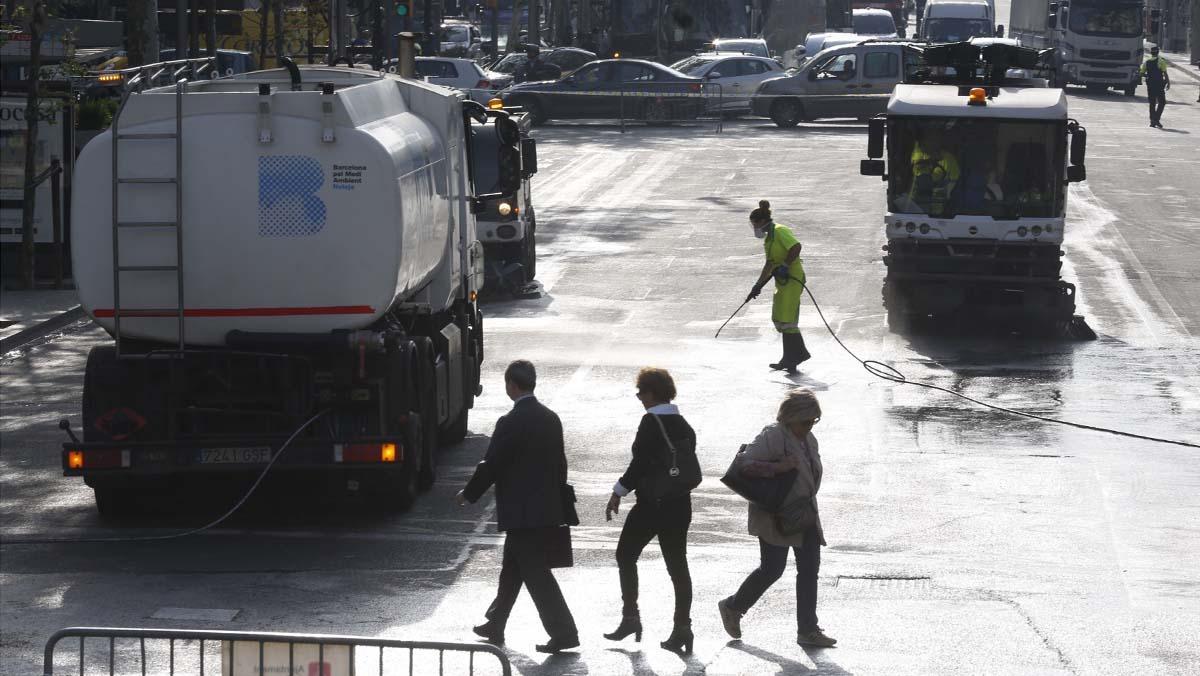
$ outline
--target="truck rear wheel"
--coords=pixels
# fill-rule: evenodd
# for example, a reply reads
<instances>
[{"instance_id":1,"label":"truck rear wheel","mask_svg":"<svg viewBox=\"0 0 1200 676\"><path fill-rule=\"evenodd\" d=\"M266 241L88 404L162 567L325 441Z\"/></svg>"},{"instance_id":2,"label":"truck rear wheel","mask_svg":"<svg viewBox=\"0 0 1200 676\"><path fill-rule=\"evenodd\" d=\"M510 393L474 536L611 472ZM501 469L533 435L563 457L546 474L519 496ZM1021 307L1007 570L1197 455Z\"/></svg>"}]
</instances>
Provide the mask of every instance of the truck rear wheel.
<instances>
[{"instance_id":1,"label":"truck rear wheel","mask_svg":"<svg viewBox=\"0 0 1200 676\"><path fill-rule=\"evenodd\" d=\"M536 243L535 239L536 225L536 218L531 214L522 245L522 262L525 272L525 281L529 282L534 280L536 276Z\"/></svg>"},{"instance_id":2,"label":"truck rear wheel","mask_svg":"<svg viewBox=\"0 0 1200 676\"><path fill-rule=\"evenodd\" d=\"M412 371L418 376L415 385L417 410L410 417L416 419L419 433L410 445L417 455L419 466L417 486L420 490L428 490L436 481L436 463L439 444L438 435L438 400L436 378L434 370L432 341L426 337L419 337L414 342L416 346L415 354L416 368Z\"/></svg>"},{"instance_id":3,"label":"truck rear wheel","mask_svg":"<svg viewBox=\"0 0 1200 676\"><path fill-rule=\"evenodd\" d=\"M372 504L375 508L388 513L401 513L410 509L416 500L418 479L415 464L406 459L404 468L398 471L390 471L385 473L375 485L370 498Z\"/></svg>"},{"instance_id":4,"label":"truck rear wheel","mask_svg":"<svg viewBox=\"0 0 1200 676\"><path fill-rule=\"evenodd\" d=\"M108 521L113 521L126 518L138 512L140 505L138 500L129 487L105 485L93 487L95 501L98 512L102 519Z\"/></svg>"},{"instance_id":5,"label":"truck rear wheel","mask_svg":"<svg viewBox=\"0 0 1200 676\"><path fill-rule=\"evenodd\" d=\"M770 110L770 116L773 122L780 128L788 128L795 127L801 120L803 116L803 107L799 102L791 99L780 99L772 103Z\"/></svg>"}]
</instances>

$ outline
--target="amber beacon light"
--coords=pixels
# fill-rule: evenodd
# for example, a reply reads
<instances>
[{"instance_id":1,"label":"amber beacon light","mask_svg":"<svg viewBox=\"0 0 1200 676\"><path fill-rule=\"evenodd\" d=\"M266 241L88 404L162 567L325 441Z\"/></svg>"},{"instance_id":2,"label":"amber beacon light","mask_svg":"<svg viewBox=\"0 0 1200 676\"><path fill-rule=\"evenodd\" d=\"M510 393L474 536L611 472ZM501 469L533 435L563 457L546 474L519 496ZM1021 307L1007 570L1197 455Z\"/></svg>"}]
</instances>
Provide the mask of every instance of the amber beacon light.
<instances>
[{"instance_id":1,"label":"amber beacon light","mask_svg":"<svg viewBox=\"0 0 1200 676\"><path fill-rule=\"evenodd\" d=\"M981 106L986 106L986 90L982 88L976 88L972 88L969 93L968 105Z\"/></svg>"}]
</instances>

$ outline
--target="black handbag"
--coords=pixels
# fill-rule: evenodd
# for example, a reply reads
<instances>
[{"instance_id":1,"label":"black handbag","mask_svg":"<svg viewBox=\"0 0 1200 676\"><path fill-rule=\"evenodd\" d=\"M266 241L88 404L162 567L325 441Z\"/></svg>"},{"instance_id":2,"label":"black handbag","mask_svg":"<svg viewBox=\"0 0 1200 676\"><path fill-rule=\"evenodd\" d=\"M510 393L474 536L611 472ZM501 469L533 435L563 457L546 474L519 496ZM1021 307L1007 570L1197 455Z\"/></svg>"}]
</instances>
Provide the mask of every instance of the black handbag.
<instances>
[{"instance_id":1,"label":"black handbag","mask_svg":"<svg viewBox=\"0 0 1200 676\"><path fill-rule=\"evenodd\" d=\"M812 496L795 500L783 506L780 510L776 512L774 517L776 529L781 535L788 536L799 534L814 528L817 524L817 510Z\"/></svg>"},{"instance_id":2,"label":"black handbag","mask_svg":"<svg viewBox=\"0 0 1200 676\"><path fill-rule=\"evenodd\" d=\"M678 446L670 438L659 416L652 414L658 425L669 450L655 468L650 476L652 496L657 500L686 495L701 483L702 476L695 450L695 443L690 440Z\"/></svg>"},{"instance_id":3,"label":"black handbag","mask_svg":"<svg viewBox=\"0 0 1200 676\"><path fill-rule=\"evenodd\" d=\"M548 568L568 568L573 567L573 551L570 530L568 525L547 529L543 544Z\"/></svg>"},{"instance_id":4,"label":"black handbag","mask_svg":"<svg viewBox=\"0 0 1200 676\"><path fill-rule=\"evenodd\" d=\"M781 509L798 475L798 470L793 470L771 477L747 477L742 471L746 447L743 443L721 481L738 495L766 511L774 513Z\"/></svg>"},{"instance_id":5,"label":"black handbag","mask_svg":"<svg viewBox=\"0 0 1200 676\"><path fill-rule=\"evenodd\" d=\"M578 526L580 522L575 505L576 503L576 497L573 485L564 482L561 489L561 494L563 517L563 523L569 526Z\"/></svg>"}]
</instances>

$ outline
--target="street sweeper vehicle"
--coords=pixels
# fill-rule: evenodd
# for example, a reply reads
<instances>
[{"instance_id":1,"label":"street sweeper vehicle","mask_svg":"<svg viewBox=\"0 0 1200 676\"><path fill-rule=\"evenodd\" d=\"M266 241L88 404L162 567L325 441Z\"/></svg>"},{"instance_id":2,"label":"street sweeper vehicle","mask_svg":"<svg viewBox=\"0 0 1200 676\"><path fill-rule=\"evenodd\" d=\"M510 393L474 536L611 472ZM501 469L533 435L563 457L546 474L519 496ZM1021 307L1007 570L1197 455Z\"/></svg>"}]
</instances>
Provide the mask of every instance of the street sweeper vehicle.
<instances>
[{"instance_id":1,"label":"street sweeper vehicle","mask_svg":"<svg viewBox=\"0 0 1200 676\"><path fill-rule=\"evenodd\" d=\"M1085 180L1086 129L1068 116L1067 100L1061 89L1047 87L1045 79L1025 77L1044 66L1047 55L998 40L985 40L924 47L922 63L906 74L906 83L896 86L885 114L870 120L868 156L860 168L864 175L881 176L887 184L884 259L887 269L883 292L890 327L904 331L915 321L936 318L985 316L1029 332L1059 334L1088 329L1075 316L1075 286L1061 278L1069 182Z\"/></svg>"}]
</instances>

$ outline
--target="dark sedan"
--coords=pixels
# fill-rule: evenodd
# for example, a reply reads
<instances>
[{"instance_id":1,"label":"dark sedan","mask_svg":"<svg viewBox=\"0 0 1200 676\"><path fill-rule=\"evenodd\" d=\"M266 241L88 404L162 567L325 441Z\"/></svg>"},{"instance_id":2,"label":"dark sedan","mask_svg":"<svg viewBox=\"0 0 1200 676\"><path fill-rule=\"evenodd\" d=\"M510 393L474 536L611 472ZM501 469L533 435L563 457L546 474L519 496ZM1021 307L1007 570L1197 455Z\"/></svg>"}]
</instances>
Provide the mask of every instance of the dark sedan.
<instances>
[{"instance_id":1,"label":"dark sedan","mask_svg":"<svg viewBox=\"0 0 1200 676\"><path fill-rule=\"evenodd\" d=\"M563 75L570 74L583 65L596 60L597 54L583 49L571 47L551 47L540 49L540 60L546 63L558 67ZM488 68L492 71L509 75L513 75L525 65L528 56L523 52L512 52Z\"/></svg>"},{"instance_id":2,"label":"dark sedan","mask_svg":"<svg viewBox=\"0 0 1200 676\"><path fill-rule=\"evenodd\" d=\"M600 119L621 117L656 122L695 118L704 108L705 80L685 75L663 65L648 61L629 59L596 61L586 64L570 75L558 80L516 84L499 93L505 104L525 108L535 125L550 119Z\"/></svg>"}]
</instances>

